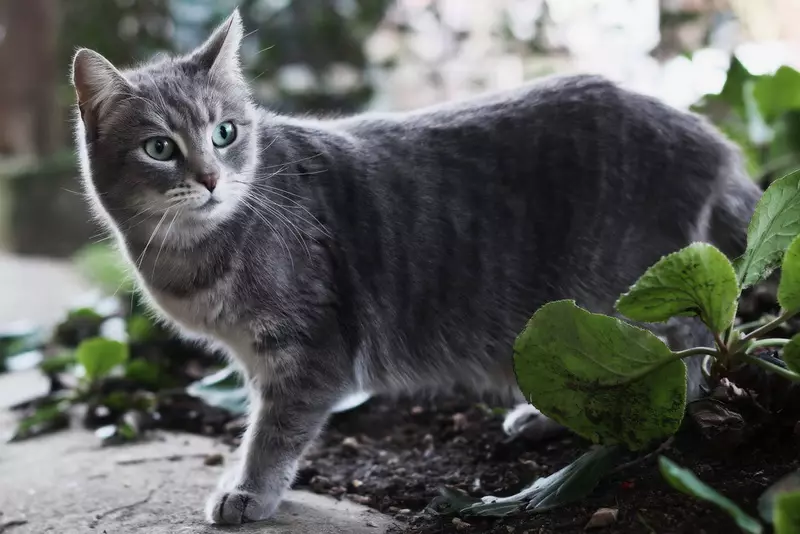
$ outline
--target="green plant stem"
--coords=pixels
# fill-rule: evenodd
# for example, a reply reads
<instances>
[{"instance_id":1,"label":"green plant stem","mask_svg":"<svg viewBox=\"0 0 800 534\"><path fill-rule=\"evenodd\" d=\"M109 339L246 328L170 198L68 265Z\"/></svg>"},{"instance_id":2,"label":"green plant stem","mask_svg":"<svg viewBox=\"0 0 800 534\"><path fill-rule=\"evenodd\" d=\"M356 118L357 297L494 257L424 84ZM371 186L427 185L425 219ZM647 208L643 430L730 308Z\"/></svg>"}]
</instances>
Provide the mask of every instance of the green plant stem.
<instances>
[{"instance_id":1,"label":"green plant stem","mask_svg":"<svg viewBox=\"0 0 800 534\"><path fill-rule=\"evenodd\" d=\"M760 320L743 323L739 325L736 328L741 331L748 329L755 328L765 324L761 318Z\"/></svg>"},{"instance_id":2,"label":"green plant stem","mask_svg":"<svg viewBox=\"0 0 800 534\"><path fill-rule=\"evenodd\" d=\"M748 354L742 354L739 356L741 360L761 367L771 372L779 375L789 380L796 382L800 382L800 375L789 370Z\"/></svg>"},{"instance_id":3,"label":"green plant stem","mask_svg":"<svg viewBox=\"0 0 800 534\"><path fill-rule=\"evenodd\" d=\"M758 338L770 332L798 313L798 310L783 311L777 318L765 324L742 337L739 344Z\"/></svg>"},{"instance_id":4,"label":"green plant stem","mask_svg":"<svg viewBox=\"0 0 800 534\"><path fill-rule=\"evenodd\" d=\"M753 341L747 348L745 352L749 354L755 349L761 347L768 347L783 346L789 343L790 339L776 338L767 338L759 340Z\"/></svg>"},{"instance_id":5,"label":"green plant stem","mask_svg":"<svg viewBox=\"0 0 800 534\"><path fill-rule=\"evenodd\" d=\"M698 355L708 355L717 358L719 355L719 351L713 348L709 347L697 347L678 351L673 351L673 357L665 362L666 363L676 360Z\"/></svg>"}]
</instances>

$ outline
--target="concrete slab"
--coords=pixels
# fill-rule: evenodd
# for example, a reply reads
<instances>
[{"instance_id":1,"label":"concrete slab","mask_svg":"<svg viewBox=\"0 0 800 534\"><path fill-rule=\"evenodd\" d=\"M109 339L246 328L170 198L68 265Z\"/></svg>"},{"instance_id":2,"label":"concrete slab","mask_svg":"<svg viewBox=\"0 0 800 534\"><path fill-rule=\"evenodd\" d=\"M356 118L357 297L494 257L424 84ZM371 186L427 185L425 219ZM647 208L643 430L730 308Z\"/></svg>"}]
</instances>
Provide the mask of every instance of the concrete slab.
<instances>
[{"instance_id":1,"label":"concrete slab","mask_svg":"<svg viewBox=\"0 0 800 534\"><path fill-rule=\"evenodd\" d=\"M44 258L16 256L0 251L0 325L12 322L21 321L31 322L37 325L50 325L58 321L72 304L90 289L90 285L78 275L71 263L67 261Z\"/></svg>"},{"instance_id":2,"label":"concrete slab","mask_svg":"<svg viewBox=\"0 0 800 534\"><path fill-rule=\"evenodd\" d=\"M122 447L102 448L92 432L76 429L19 443L0 445L0 530L5 534L102 534L216 534L222 532L283 534L296 533L319 534L383 534L392 528L391 518L346 500L340 501L306 492L292 491L273 520L232 528L213 527L204 523L202 513L204 502L225 467L234 460L228 448L207 438L182 434L162 434L153 442ZM0 391L18 391L27 384L33 385L33 375L0 375ZM9 430L11 419L5 407L0 407L0 434ZM210 454L221 454L224 460L223 466L206 466L203 459ZM20 399L18 394L4 395L4 402Z\"/></svg>"}]
</instances>

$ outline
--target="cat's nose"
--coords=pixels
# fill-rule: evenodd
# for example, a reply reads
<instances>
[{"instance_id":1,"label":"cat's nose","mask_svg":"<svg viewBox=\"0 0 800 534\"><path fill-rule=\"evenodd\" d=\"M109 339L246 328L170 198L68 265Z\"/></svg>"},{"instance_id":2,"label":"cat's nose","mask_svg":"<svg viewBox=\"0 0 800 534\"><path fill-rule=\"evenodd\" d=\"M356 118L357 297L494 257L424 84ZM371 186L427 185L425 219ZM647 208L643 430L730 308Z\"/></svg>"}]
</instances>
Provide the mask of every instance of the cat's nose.
<instances>
[{"instance_id":1,"label":"cat's nose","mask_svg":"<svg viewBox=\"0 0 800 534\"><path fill-rule=\"evenodd\" d=\"M218 180L218 175L215 173L204 173L196 175L196 180L201 184L206 187L209 192L213 192L216 187Z\"/></svg>"}]
</instances>

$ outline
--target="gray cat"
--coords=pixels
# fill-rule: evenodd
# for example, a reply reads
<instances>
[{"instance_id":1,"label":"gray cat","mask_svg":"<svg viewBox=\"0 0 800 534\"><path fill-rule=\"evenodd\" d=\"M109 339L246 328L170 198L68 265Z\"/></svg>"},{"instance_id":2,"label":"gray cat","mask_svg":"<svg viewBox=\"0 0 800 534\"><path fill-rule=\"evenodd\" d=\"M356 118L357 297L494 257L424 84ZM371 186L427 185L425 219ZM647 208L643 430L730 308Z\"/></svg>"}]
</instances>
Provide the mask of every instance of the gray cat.
<instances>
[{"instance_id":1,"label":"gray cat","mask_svg":"<svg viewBox=\"0 0 800 534\"><path fill-rule=\"evenodd\" d=\"M522 406L507 423L508 431L545 435L558 427L526 405L515 383L511 354L512 342L535 310L548 301L570 297L595 312L612 312L615 298L661 257L694 241L712 241L732 256L742 251L747 223L761 191L745 177L736 150L702 120L593 76L552 77L515 89L407 113L369 114L326 121L280 117L254 105L239 65L242 24L236 12L199 49L186 56L164 58L120 72L99 54L83 48L74 57L73 79L78 99L77 137L84 181L96 214L113 231L155 311L185 335L224 349L242 368L251 387L251 414L240 463L222 481L206 507L209 521L230 525L269 518L292 482L300 456L322 428L332 408L349 394L441 391L465 386L479 393L498 393ZM697 333L687 322L656 328L676 346Z\"/></svg>"}]
</instances>

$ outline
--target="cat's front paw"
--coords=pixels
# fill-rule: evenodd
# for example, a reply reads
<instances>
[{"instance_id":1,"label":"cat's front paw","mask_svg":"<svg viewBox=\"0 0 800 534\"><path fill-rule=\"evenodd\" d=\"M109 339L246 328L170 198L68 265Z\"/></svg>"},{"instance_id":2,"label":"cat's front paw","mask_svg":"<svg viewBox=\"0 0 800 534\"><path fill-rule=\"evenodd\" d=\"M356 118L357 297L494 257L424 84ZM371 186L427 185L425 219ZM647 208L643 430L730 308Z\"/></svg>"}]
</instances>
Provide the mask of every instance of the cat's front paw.
<instances>
[{"instance_id":1,"label":"cat's front paw","mask_svg":"<svg viewBox=\"0 0 800 534\"><path fill-rule=\"evenodd\" d=\"M273 515L278 506L280 499L237 490L215 493L208 499L206 507L206 517L212 524L229 525L237 525L249 522L261 521L267 519Z\"/></svg>"}]
</instances>

